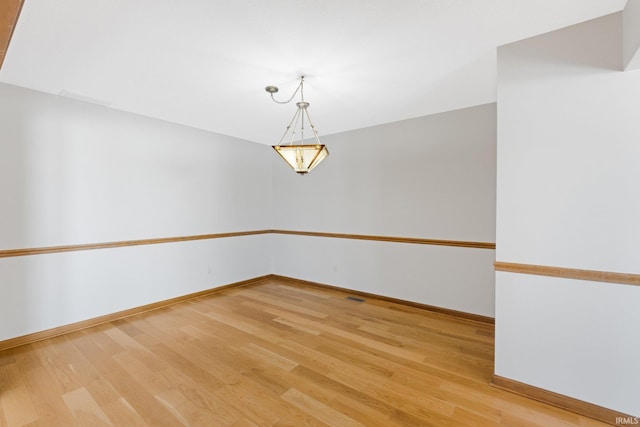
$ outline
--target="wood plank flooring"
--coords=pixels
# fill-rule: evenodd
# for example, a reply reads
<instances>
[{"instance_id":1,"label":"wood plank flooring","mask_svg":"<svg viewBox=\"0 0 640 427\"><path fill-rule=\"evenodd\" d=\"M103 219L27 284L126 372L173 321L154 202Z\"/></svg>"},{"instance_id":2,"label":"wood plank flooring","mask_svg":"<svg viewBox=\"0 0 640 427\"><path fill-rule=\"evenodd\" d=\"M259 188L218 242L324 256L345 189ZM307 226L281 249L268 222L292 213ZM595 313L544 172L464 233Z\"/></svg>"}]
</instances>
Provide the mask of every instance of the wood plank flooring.
<instances>
[{"instance_id":1,"label":"wood plank flooring","mask_svg":"<svg viewBox=\"0 0 640 427\"><path fill-rule=\"evenodd\" d=\"M0 352L0 426L33 426L425 426L601 426L605 424L489 386L493 367L493 325L454 318L380 300L355 301L339 291L292 285L271 280L259 285L232 289L52 339Z\"/></svg>"}]
</instances>

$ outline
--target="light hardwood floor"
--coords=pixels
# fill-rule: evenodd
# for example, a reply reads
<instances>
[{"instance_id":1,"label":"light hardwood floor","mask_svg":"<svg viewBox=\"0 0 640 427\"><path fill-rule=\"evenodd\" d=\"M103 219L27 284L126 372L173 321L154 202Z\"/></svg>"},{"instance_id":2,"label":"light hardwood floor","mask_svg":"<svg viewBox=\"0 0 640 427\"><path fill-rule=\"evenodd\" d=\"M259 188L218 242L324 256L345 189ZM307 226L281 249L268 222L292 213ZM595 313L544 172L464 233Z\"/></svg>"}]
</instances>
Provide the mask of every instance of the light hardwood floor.
<instances>
[{"instance_id":1,"label":"light hardwood floor","mask_svg":"<svg viewBox=\"0 0 640 427\"><path fill-rule=\"evenodd\" d=\"M297 286L272 280L259 285L237 288L51 339L0 352L0 425L9 426L285 426L599 426L604 424L489 386L493 368L493 326L378 300L355 301L339 291Z\"/></svg>"}]
</instances>

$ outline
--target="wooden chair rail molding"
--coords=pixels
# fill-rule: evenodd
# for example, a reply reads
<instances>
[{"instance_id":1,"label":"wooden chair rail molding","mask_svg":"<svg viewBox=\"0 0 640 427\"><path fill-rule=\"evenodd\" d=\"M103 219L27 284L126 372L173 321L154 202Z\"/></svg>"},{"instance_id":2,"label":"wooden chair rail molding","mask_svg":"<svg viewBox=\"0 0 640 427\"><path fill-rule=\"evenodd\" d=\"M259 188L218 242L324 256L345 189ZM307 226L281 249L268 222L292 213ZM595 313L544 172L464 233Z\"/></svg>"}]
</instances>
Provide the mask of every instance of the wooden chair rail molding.
<instances>
[{"instance_id":1,"label":"wooden chair rail molding","mask_svg":"<svg viewBox=\"0 0 640 427\"><path fill-rule=\"evenodd\" d=\"M23 0L3 0L0 4L0 67L2 66L7 50L23 4Z\"/></svg>"},{"instance_id":2,"label":"wooden chair rail molding","mask_svg":"<svg viewBox=\"0 0 640 427\"><path fill-rule=\"evenodd\" d=\"M591 270L575 269L559 267L500 262L495 262L494 267L496 271L535 275L583 280L640 286L640 274L623 273Z\"/></svg>"},{"instance_id":3,"label":"wooden chair rail molding","mask_svg":"<svg viewBox=\"0 0 640 427\"><path fill-rule=\"evenodd\" d=\"M87 244L55 246L32 248L0 250L0 258L54 253L111 248L168 243L233 237L252 235L266 234L272 232L269 230L258 230L254 231L248 231L184 236L160 238L120 241Z\"/></svg>"},{"instance_id":4,"label":"wooden chair rail molding","mask_svg":"<svg viewBox=\"0 0 640 427\"><path fill-rule=\"evenodd\" d=\"M446 240L400 237L369 235L351 234L337 233L314 232L302 231L275 230L270 230L276 234L298 235L307 236L338 238L347 239L366 240L401 243L421 244L460 247L465 247L483 249L495 249L495 243L489 242L460 241L454 240Z\"/></svg>"},{"instance_id":5,"label":"wooden chair rail molding","mask_svg":"<svg viewBox=\"0 0 640 427\"><path fill-rule=\"evenodd\" d=\"M0 250L0 258L54 253L111 248L168 243L234 237L264 234L279 234L334 238L417 244L475 248L482 249L495 249L495 243L448 240L443 240L386 236L364 235L284 230L268 230L259 230L221 233L172 237L132 240L72 245L67 245L31 248L13 249Z\"/></svg>"},{"instance_id":6,"label":"wooden chair rail molding","mask_svg":"<svg viewBox=\"0 0 640 427\"><path fill-rule=\"evenodd\" d=\"M491 385L501 389L509 391L540 402L551 405L591 418L598 420L611 425L622 425L622 420L631 421L636 420L640 418L632 416L593 404L569 397L513 380L493 374Z\"/></svg>"}]
</instances>

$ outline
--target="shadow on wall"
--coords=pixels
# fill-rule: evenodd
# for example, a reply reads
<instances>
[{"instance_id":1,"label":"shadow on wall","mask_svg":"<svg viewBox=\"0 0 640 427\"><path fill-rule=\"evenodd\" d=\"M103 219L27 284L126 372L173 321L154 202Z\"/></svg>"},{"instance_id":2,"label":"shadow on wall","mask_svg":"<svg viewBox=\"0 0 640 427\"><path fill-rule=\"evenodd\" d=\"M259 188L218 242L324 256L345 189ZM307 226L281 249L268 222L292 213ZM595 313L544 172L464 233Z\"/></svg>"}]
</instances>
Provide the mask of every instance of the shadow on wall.
<instances>
[{"instance_id":1,"label":"shadow on wall","mask_svg":"<svg viewBox=\"0 0 640 427\"><path fill-rule=\"evenodd\" d=\"M22 248L29 237L29 156L29 148L23 143L27 126L24 120L10 120L16 115L4 110L11 108L21 110L20 104L0 103L0 126L4 132L0 142L0 195L1 199L0 234L0 250ZM24 259L16 258L0 258L0 340L12 337L17 325L20 330L29 330L29 321L34 314L29 311L30 287L30 272Z\"/></svg>"},{"instance_id":2,"label":"shadow on wall","mask_svg":"<svg viewBox=\"0 0 640 427\"><path fill-rule=\"evenodd\" d=\"M62 243L52 241L62 230L72 225L67 223L71 217L64 209L71 209L69 181L69 148L66 143L70 138L64 126L60 126L55 116L45 117L30 110L23 97L13 96L13 88L3 84L0 88L7 102L0 103L0 126L2 133L0 144L0 192L2 214L0 224L0 250L21 249L39 246L48 246ZM51 312L64 312L68 296L59 294L61 288L50 284L65 281L70 268L59 257L34 255L11 258L0 258L0 340L42 330L41 321ZM57 140L66 141L63 145L51 143L50 135L55 135Z\"/></svg>"},{"instance_id":3,"label":"shadow on wall","mask_svg":"<svg viewBox=\"0 0 640 427\"><path fill-rule=\"evenodd\" d=\"M537 52L536 61L540 63L555 64L575 64L576 70L570 70L570 76L575 76L574 71L581 69L585 72L589 69L597 69L613 71L623 71L623 65L622 50L611 49L611 46L622 46L622 23L623 15L621 11L607 16L590 21L590 26L582 23L556 30L540 36L518 41L513 44L500 47L501 50L513 48L517 50L525 48ZM618 31L611 31L611 21L617 22ZM602 36L597 38L591 36L592 32ZM585 44L580 40L591 40L592 43ZM548 38L553 38L553 44L548 44ZM593 27L598 25L602 30Z\"/></svg>"}]
</instances>

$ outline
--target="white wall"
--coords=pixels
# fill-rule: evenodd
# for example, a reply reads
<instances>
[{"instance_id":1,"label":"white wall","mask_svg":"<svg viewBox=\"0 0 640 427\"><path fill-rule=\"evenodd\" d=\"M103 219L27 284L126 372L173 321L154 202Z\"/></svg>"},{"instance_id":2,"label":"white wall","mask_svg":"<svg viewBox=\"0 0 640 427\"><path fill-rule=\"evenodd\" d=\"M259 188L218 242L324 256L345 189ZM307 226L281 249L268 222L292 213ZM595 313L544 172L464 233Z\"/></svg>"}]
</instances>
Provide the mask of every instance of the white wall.
<instances>
[{"instance_id":1,"label":"white wall","mask_svg":"<svg viewBox=\"0 0 640 427\"><path fill-rule=\"evenodd\" d=\"M270 235L255 235L223 239L207 240L61 253L0 259L0 340L11 338L108 314L268 274Z\"/></svg>"},{"instance_id":2,"label":"white wall","mask_svg":"<svg viewBox=\"0 0 640 427\"><path fill-rule=\"evenodd\" d=\"M68 99L7 85L0 85L0 151L0 191L3 197L3 220L0 226L0 249L189 235L269 228L269 209L255 210L255 206L270 206L270 165L263 159L270 154L270 147Z\"/></svg>"},{"instance_id":3,"label":"white wall","mask_svg":"<svg viewBox=\"0 0 640 427\"><path fill-rule=\"evenodd\" d=\"M367 292L490 317L494 317L494 277L492 268L494 260L494 250L396 243L301 236L276 235L272 237L274 246L274 270L276 274Z\"/></svg>"},{"instance_id":4,"label":"white wall","mask_svg":"<svg viewBox=\"0 0 640 427\"><path fill-rule=\"evenodd\" d=\"M628 0L627 4L623 12L623 64L626 70L634 70L640 68L640 0Z\"/></svg>"},{"instance_id":5,"label":"white wall","mask_svg":"<svg viewBox=\"0 0 640 427\"><path fill-rule=\"evenodd\" d=\"M332 156L308 177L298 177L266 146L260 145L0 83L0 194L3 212L0 224L0 250L277 228L487 242L494 242L495 170L495 104L487 105L325 137ZM493 317L493 250L272 235L252 236L0 259L0 340L18 336L270 273L280 274ZM314 254L329 255L320 262L303 262Z\"/></svg>"},{"instance_id":6,"label":"white wall","mask_svg":"<svg viewBox=\"0 0 640 427\"><path fill-rule=\"evenodd\" d=\"M640 71L622 72L622 15L618 13L501 47L498 53L498 94L497 261L638 274L640 270L640 189L640 169L637 165L640 157ZM496 277L496 374L565 395L627 413L640 415L640 370L637 362L640 358L640 287L499 272Z\"/></svg>"},{"instance_id":7,"label":"white wall","mask_svg":"<svg viewBox=\"0 0 640 427\"><path fill-rule=\"evenodd\" d=\"M331 155L308 176L296 176L280 158L273 157L273 224L276 229L488 242L495 242L495 103L323 137ZM494 314L493 250L376 242L301 236L273 236L274 248L273 273L489 316Z\"/></svg>"},{"instance_id":8,"label":"white wall","mask_svg":"<svg viewBox=\"0 0 640 427\"><path fill-rule=\"evenodd\" d=\"M270 228L269 210L271 165L263 160L270 154L269 147L0 83L0 249L14 249L265 229ZM0 340L270 273L270 235L257 236L0 259Z\"/></svg>"}]
</instances>

